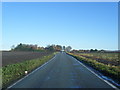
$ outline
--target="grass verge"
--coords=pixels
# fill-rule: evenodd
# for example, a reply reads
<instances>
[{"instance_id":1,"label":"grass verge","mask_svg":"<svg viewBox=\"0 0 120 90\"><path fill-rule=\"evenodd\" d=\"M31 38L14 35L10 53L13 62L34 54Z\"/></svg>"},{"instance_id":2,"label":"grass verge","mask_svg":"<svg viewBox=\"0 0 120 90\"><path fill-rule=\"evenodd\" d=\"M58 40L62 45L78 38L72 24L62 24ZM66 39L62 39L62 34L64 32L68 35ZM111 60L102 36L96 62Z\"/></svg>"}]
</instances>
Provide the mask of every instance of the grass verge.
<instances>
[{"instance_id":1,"label":"grass verge","mask_svg":"<svg viewBox=\"0 0 120 90\"><path fill-rule=\"evenodd\" d=\"M101 72L105 75L110 77L113 78L113 79L118 81L119 84L120 82L120 66L117 66L107 65L103 63L101 63L95 60L88 58L78 55L76 55L72 53L67 53L70 55L74 57L80 61L84 62L85 63L90 66L91 66L95 69Z\"/></svg>"},{"instance_id":2,"label":"grass verge","mask_svg":"<svg viewBox=\"0 0 120 90\"><path fill-rule=\"evenodd\" d=\"M4 88L8 87L8 86L24 76L25 76L25 72L27 69L28 73L29 73L46 62L52 58L56 53L53 53L47 56L45 56L39 59L38 57L38 59L34 59L26 61L20 63L12 64L5 66L1 68L2 70L2 88Z\"/></svg>"}]
</instances>

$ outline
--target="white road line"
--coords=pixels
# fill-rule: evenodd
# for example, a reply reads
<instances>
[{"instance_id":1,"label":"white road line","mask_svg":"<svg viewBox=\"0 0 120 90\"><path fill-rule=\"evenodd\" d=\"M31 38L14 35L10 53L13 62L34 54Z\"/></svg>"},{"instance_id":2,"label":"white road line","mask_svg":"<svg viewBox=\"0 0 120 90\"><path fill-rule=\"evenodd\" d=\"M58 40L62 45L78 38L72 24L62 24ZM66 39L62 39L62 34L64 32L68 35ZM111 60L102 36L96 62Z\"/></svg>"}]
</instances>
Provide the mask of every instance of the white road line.
<instances>
[{"instance_id":1,"label":"white road line","mask_svg":"<svg viewBox=\"0 0 120 90\"><path fill-rule=\"evenodd\" d=\"M32 74L47 64L51 61L55 59L56 58L56 54L54 57L47 62L42 65L27 75L16 82L10 86L9 85L8 89L11 88L18 83Z\"/></svg>"},{"instance_id":2,"label":"white road line","mask_svg":"<svg viewBox=\"0 0 120 90\"><path fill-rule=\"evenodd\" d=\"M94 72L83 64L79 61L78 60L71 56L74 60L76 60L76 61L87 69L95 75L100 79L105 82L113 88L117 90L120 90L120 89L119 89L115 86L109 82L105 80L99 76Z\"/></svg>"}]
</instances>

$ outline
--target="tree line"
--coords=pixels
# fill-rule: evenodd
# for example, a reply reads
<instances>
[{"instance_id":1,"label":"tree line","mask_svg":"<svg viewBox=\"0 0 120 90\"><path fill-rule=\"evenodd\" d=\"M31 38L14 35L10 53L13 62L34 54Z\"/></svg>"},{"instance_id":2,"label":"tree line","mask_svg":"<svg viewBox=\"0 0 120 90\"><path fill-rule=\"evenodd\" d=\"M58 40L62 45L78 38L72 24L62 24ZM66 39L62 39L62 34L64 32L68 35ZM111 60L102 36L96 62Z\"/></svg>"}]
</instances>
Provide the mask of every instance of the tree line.
<instances>
[{"instance_id":1,"label":"tree line","mask_svg":"<svg viewBox=\"0 0 120 90\"><path fill-rule=\"evenodd\" d=\"M13 45L11 48L11 51L65 51L70 52L72 48L71 46L67 46L67 47L59 45L53 45L55 44L49 45L48 45L45 47L41 47L35 44L36 45L30 44L23 44L21 43L16 46Z\"/></svg>"},{"instance_id":2,"label":"tree line","mask_svg":"<svg viewBox=\"0 0 120 90\"><path fill-rule=\"evenodd\" d=\"M41 47L36 44L35 45L31 44L23 44L21 43L16 46L13 45L11 48L11 51L54 51L52 52L57 51L63 51L77 53L75 52L79 53L83 53L94 52L112 52L113 51L99 50L95 49L85 50L80 49L82 50L77 50L73 49L73 51L71 46L65 46L57 45L51 44L53 45L48 45L45 47ZM114 51L115 52L119 52L118 51Z\"/></svg>"},{"instance_id":3,"label":"tree line","mask_svg":"<svg viewBox=\"0 0 120 90\"><path fill-rule=\"evenodd\" d=\"M104 50L102 49L103 50L91 49L89 50L73 50L70 52L75 53L83 53L96 52L111 52L109 51Z\"/></svg>"}]
</instances>

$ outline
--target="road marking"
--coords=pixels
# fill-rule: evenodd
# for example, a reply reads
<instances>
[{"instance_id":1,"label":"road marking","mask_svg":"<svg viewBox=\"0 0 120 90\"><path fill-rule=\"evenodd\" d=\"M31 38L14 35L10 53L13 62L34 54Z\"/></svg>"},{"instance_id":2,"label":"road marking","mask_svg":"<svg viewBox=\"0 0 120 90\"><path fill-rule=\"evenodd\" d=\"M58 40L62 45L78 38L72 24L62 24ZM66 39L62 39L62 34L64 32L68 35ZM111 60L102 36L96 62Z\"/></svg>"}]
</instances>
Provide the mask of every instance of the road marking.
<instances>
[{"instance_id":1,"label":"road marking","mask_svg":"<svg viewBox=\"0 0 120 90\"><path fill-rule=\"evenodd\" d=\"M99 76L97 74L87 67L82 63L75 58L71 56L73 59L83 66L95 75L100 79L105 82L113 88L117 90L120 90L118 88L109 82L105 80Z\"/></svg>"},{"instance_id":2,"label":"road marking","mask_svg":"<svg viewBox=\"0 0 120 90\"><path fill-rule=\"evenodd\" d=\"M33 71L27 75L16 82L7 88L7 89L11 88L18 83L29 76L35 72L40 69L51 61L55 59L57 54L55 56L47 62L42 65L41 66L37 68Z\"/></svg>"}]
</instances>

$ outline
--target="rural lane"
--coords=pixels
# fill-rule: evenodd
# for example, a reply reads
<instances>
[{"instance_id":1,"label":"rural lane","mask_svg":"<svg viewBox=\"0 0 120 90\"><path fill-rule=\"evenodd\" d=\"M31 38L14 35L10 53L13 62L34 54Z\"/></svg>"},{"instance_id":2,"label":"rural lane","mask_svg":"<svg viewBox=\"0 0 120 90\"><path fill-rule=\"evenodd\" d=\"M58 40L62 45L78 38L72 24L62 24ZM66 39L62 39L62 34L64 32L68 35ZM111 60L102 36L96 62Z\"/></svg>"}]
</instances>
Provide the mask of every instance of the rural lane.
<instances>
[{"instance_id":1,"label":"rural lane","mask_svg":"<svg viewBox=\"0 0 120 90\"><path fill-rule=\"evenodd\" d=\"M71 56L66 54L65 52L60 52L62 53L55 54L57 55L46 64L24 78L13 85L12 85L8 88L112 88L112 86L111 86L103 80L101 79L93 73L81 63L79 63L76 59Z\"/></svg>"}]
</instances>

